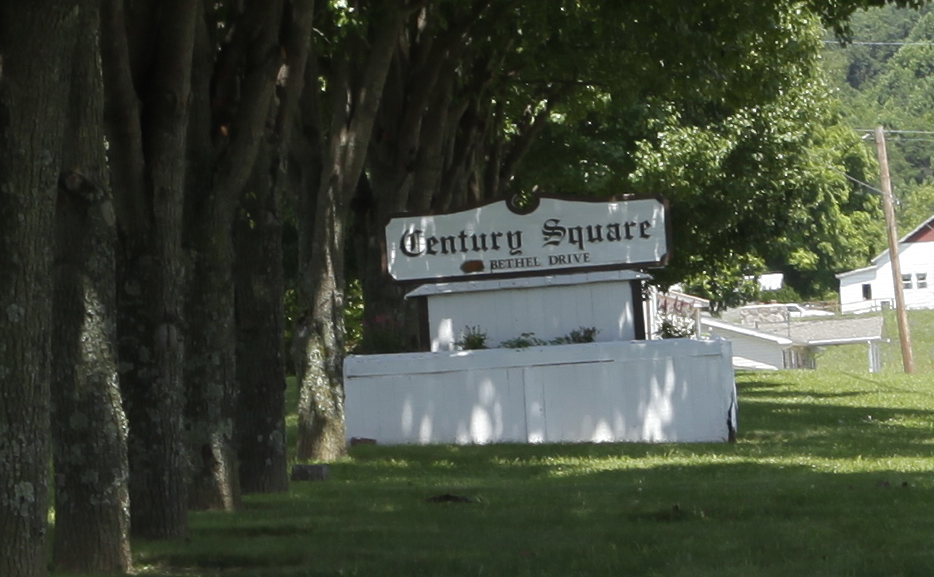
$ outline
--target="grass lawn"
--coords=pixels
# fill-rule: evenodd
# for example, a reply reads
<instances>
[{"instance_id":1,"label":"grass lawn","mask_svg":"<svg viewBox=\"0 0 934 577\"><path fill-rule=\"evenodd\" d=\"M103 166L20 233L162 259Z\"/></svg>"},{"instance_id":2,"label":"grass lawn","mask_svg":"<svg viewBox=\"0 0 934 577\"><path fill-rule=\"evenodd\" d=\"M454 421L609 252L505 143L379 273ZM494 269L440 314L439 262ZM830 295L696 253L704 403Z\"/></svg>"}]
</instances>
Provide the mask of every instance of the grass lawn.
<instances>
[{"instance_id":1,"label":"grass lawn","mask_svg":"<svg viewBox=\"0 0 934 577\"><path fill-rule=\"evenodd\" d=\"M845 576L929 576L934 574L934 390L928 377L821 370L737 374L740 398L740 434L736 444L610 444L398 447L357 446L343 462L331 464L331 481L294 483L289 494L247 497L244 509L236 513L194 513L191 517L192 535L189 542L134 543L134 554L140 574L160 576L307 576L486 575ZM468 497L471 503L428 501L442 493Z\"/></svg>"},{"instance_id":2,"label":"grass lawn","mask_svg":"<svg viewBox=\"0 0 934 577\"><path fill-rule=\"evenodd\" d=\"M867 374L864 349L833 348L819 362L819 370L737 374L740 402L738 441L733 444L598 444L399 447L357 446L345 460L331 464L331 481L293 483L289 494L249 496L237 513L192 513L192 537L186 542L133 542L138 574L157 577L416 576L589 576L593 575L728 576L934 576L934 383L930 372L904 376L887 361L885 373ZM448 494L467 498L471 502L432 502L431 497ZM931 367L930 351L915 351L923 368Z\"/></svg>"}]
</instances>

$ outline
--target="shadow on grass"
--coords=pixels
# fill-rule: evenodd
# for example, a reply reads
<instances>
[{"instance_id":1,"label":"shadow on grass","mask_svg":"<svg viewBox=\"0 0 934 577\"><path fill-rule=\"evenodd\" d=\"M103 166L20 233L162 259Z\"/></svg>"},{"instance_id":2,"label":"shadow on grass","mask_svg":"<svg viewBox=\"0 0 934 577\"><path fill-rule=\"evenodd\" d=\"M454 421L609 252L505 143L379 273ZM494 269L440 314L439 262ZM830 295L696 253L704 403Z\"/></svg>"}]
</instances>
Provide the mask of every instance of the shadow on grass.
<instances>
[{"instance_id":1,"label":"shadow on grass","mask_svg":"<svg viewBox=\"0 0 934 577\"><path fill-rule=\"evenodd\" d=\"M739 383L739 439L733 444L503 444L480 446L357 446L346 459L331 464L331 481L293 483L289 494L248 496L243 509L232 514L192 513L190 542L133 544L138 565L152 567L141 575L203 577L381 575L638 575L743 576L930 575L934 564L929 541L934 525L929 512L934 508L933 410L928 400L911 409L876 405L882 390L909 394L898 402L911 403L925 388L902 389L900 383L853 377L822 389L822 375L812 374L744 375ZM441 493L467 497L470 502L432 502Z\"/></svg>"},{"instance_id":2,"label":"shadow on grass","mask_svg":"<svg viewBox=\"0 0 934 577\"><path fill-rule=\"evenodd\" d=\"M193 517L192 544L154 549L148 544L137 549L143 562L205 575L591 575L598 574L733 575L923 575L929 560L930 510L934 497L930 474L883 471L840 474L761 462L715 463L701 461L626 468L629 450L616 450L616 468L592 469L593 454L614 458L612 446L541 445L536 461L492 459L490 453L524 453L513 446L409 448L410 469L444 459L459 473L456 481L445 476L415 481L396 475L397 465L372 466L398 457L396 448L368 449L369 462L354 460L336 465L331 482L294 484L291 494L249 498L250 509L230 515L205 513ZM431 503L427 497L449 491L471 497L472 503ZM528 475L530 466L548 474Z\"/></svg>"}]
</instances>

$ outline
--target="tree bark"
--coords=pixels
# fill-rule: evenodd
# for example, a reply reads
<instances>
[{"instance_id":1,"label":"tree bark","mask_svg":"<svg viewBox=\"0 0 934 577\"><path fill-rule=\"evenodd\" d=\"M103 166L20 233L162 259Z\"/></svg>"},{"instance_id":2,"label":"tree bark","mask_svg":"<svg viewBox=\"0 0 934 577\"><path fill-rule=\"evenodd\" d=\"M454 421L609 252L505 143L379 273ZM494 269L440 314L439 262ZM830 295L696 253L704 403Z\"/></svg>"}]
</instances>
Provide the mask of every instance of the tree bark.
<instances>
[{"instance_id":1,"label":"tree bark","mask_svg":"<svg viewBox=\"0 0 934 577\"><path fill-rule=\"evenodd\" d=\"M52 289L51 281L56 184L60 167L67 92L61 88L68 84L78 13L75 1L52 0L23 3L12 0L0 1L0 213L0 544L0 575L7 577L39 577L47 574L48 488L51 437L49 416Z\"/></svg>"},{"instance_id":2,"label":"tree bark","mask_svg":"<svg viewBox=\"0 0 934 577\"><path fill-rule=\"evenodd\" d=\"M216 91L209 95L207 83L200 82L196 99L223 103L234 111L220 138L215 163L199 162L211 171L189 179L198 184L188 191L196 200L188 202L187 239L192 259L192 275L189 285L187 316L189 330L186 381L188 385L187 413L192 470L190 504L193 509L234 509L240 501L240 491L234 429L237 405L235 307L232 271L234 259L232 232L234 217L244 186L253 170L258 150L267 136L265 129L281 60L278 38L282 18L283 0L252 0L233 21L233 34L218 58L213 79ZM201 42L206 54L199 54L199 61L209 62L215 48L210 43ZM211 126L202 122L191 130L208 136ZM238 79L236 92L225 88L234 78Z\"/></svg>"},{"instance_id":3,"label":"tree bark","mask_svg":"<svg viewBox=\"0 0 934 577\"><path fill-rule=\"evenodd\" d=\"M357 264L365 303L362 351L368 353L386 353L418 350L420 334L416 304L404 300L405 291L411 288L390 282L382 266L382 230L390 214L407 211L410 199L418 197L414 187L420 168L424 133L440 128L427 123L429 112L436 112L435 105L448 86L441 81L455 65L450 53L461 49L463 23L450 23L450 30L441 29L433 12L425 7L419 19L419 29L406 30L396 50L370 143L367 160L369 176L360 186L354 202L353 242L356 246Z\"/></svg>"},{"instance_id":4,"label":"tree bark","mask_svg":"<svg viewBox=\"0 0 934 577\"><path fill-rule=\"evenodd\" d=\"M117 371L115 321L115 273L116 219L110 190L103 130L103 81L99 64L99 1L83 1L71 83L69 117L63 156L65 169L59 182L56 218L56 256L53 313L54 323L52 369L52 423L55 478L55 527L52 563L57 570L86 573L126 573L130 566L127 440L128 428L122 406Z\"/></svg>"},{"instance_id":5,"label":"tree bark","mask_svg":"<svg viewBox=\"0 0 934 577\"><path fill-rule=\"evenodd\" d=\"M298 103L304 91L312 28L313 0L299 0L292 3L284 21L283 47L286 53L286 66L280 74L278 90L279 101L275 116L273 142L261 149L235 230L237 261L236 271L238 343L237 372L240 395L238 429L241 486L245 493L288 491L288 481L285 426L285 380L284 335L285 315L282 297L284 293L284 272L280 199L298 183L293 175L302 173L302 167L292 171L293 129L298 123Z\"/></svg>"},{"instance_id":6,"label":"tree bark","mask_svg":"<svg viewBox=\"0 0 934 577\"><path fill-rule=\"evenodd\" d=\"M237 378L240 390L238 410L239 480L244 493L285 492L289 486L287 463L285 421L285 388L284 328L285 318L283 305L284 283L282 253L282 224L279 214L276 190L269 177L270 154L267 149L258 160L247 196L235 224L237 264L235 277L237 293L236 305L238 344Z\"/></svg>"},{"instance_id":7,"label":"tree bark","mask_svg":"<svg viewBox=\"0 0 934 577\"><path fill-rule=\"evenodd\" d=\"M349 37L347 50L339 51L326 87L331 95L331 120L323 173L318 191L314 230L314 251L309 262L300 265L309 267L301 277L309 283L299 291L307 308L303 327L298 330L306 335L303 344L303 371L300 379L298 454L300 460L333 460L345 452L344 399L342 366L344 357L344 326L343 322L345 225L351 200L364 165L366 145L370 137L392 56L392 49L400 34L407 6L405 0L387 0L377 5L383 10L373 39L364 52L358 38ZM364 64L355 75L351 71L351 60Z\"/></svg>"},{"instance_id":8,"label":"tree bark","mask_svg":"<svg viewBox=\"0 0 934 577\"><path fill-rule=\"evenodd\" d=\"M138 63L144 72L135 76L140 85L133 85L122 0L106 0L104 64L108 106L108 137L115 184L114 193L122 244L117 266L118 331L121 383L130 430L129 442L131 517L131 531L136 536L156 539L182 537L188 534L187 499L187 456L184 445L183 320L183 292L182 211L185 174L185 140L188 117L194 32L199 3L195 0L166 0L147 22L154 39L152 53Z\"/></svg>"},{"instance_id":9,"label":"tree bark","mask_svg":"<svg viewBox=\"0 0 934 577\"><path fill-rule=\"evenodd\" d=\"M462 76L463 56L470 43L468 32L483 24L490 1L478 0L461 12L445 15L444 24L434 10L425 9L418 19L418 28L407 31L397 50L385 92L391 96L383 99L371 142L367 165L372 191L369 195L359 195L354 216L354 240L365 304L363 353L397 352L424 349L428 343L420 343L420 323L417 302L404 300L405 293L413 287L393 283L383 269L383 229L391 214L401 212L428 212L434 199L441 196L447 151L461 151L447 142L458 138L458 122L465 108L453 100L455 79ZM470 92L483 92L485 85L468 82L461 88L461 100L479 96Z\"/></svg>"}]
</instances>

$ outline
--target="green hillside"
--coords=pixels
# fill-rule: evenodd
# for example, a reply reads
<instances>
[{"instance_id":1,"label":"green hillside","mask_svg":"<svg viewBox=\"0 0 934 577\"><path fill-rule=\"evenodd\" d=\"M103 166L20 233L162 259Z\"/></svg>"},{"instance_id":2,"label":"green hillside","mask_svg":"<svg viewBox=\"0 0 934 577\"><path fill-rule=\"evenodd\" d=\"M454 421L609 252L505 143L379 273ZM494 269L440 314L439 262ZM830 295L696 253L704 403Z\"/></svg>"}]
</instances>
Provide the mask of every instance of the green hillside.
<instances>
[{"instance_id":1,"label":"green hillside","mask_svg":"<svg viewBox=\"0 0 934 577\"><path fill-rule=\"evenodd\" d=\"M919 10L900 9L889 5L856 13L852 20L852 34L849 42L843 46L828 33L822 60L828 83L834 88L847 123L855 129L864 133L866 145L875 149L874 137L868 131L880 124L886 128L886 141L894 194L898 202L896 209L900 232L907 232L934 214L934 184L932 166L934 155L934 9L930 4Z\"/></svg>"}]
</instances>

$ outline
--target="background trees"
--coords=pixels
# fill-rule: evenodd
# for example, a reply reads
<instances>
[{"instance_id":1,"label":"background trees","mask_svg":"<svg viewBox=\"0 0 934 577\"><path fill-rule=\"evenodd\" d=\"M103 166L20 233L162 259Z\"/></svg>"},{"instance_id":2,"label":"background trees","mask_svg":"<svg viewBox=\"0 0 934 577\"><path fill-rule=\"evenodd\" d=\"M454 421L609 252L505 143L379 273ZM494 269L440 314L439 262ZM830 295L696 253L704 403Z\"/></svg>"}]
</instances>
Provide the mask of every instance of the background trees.
<instances>
[{"instance_id":1,"label":"background trees","mask_svg":"<svg viewBox=\"0 0 934 577\"><path fill-rule=\"evenodd\" d=\"M934 101L931 96L934 77L930 62L934 51L934 14L929 4L915 11L899 10L892 6L886 6L855 14L852 20L852 44L841 45L830 41L823 52L824 66L840 100L847 125L865 131L881 123L887 130L887 146L894 193L897 201L896 212L900 232L906 233L934 214L934 186L932 182L932 158L934 154L934 135L931 130L934 113Z\"/></svg>"},{"instance_id":2,"label":"background trees","mask_svg":"<svg viewBox=\"0 0 934 577\"><path fill-rule=\"evenodd\" d=\"M845 172L864 179L873 162L845 127L821 78L818 59L822 29L818 20L808 12L780 11L768 15L758 5L748 21L764 20L733 38L724 31L718 42L728 48L722 64L727 72L709 71L710 79L720 80L695 90L685 88L684 72L674 74L681 79L668 90L628 99L604 90L594 90L602 97L593 105L568 109L565 116L550 126L534 147L518 176L523 186L536 184L584 194L663 193L672 202L675 252L670 265L654 274L661 283L684 282L690 290L722 304L735 304L754 297L755 285L745 278L767 270L783 270L794 287L807 297L821 296L834 283L833 272L859 264L871 252L873 201L869 193L844 177Z\"/></svg>"}]
</instances>

